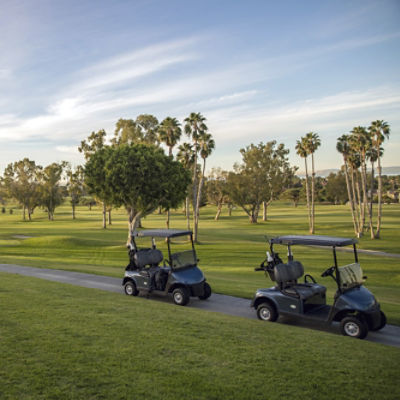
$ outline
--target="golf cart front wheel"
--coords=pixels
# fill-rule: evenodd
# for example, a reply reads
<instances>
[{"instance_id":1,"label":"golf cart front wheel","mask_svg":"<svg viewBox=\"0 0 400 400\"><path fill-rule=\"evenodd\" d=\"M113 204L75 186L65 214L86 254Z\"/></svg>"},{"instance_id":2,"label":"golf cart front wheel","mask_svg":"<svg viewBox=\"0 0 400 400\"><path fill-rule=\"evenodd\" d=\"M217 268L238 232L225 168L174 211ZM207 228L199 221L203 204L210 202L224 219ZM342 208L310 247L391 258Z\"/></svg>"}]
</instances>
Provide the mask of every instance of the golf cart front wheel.
<instances>
[{"instance_id":1,"label":"golf cart front wheel","mask_svg":"<svg viewBox=\"0 0 400 400\"><path fill-rule=\"evenodd\" d=\"M173 300L176 305L184 306L189 303L190 295L188 289L184 287L179 287L181 288L176 288L173 292L172 297L173 295Z\"/></svg>"},{"instance_id":2,"label":"golf cart front wheel","mask_svg":"<svg viewBox=\"0 0 400 400\"><path fill-rule=\"evenodd\" d=\"M206 282L204 284L204 291L203 295L199 296L200 301L201 300L205 300L209 298L211 296L212 292L210 285Z\"/></svg>"},{"instance_id":3,"label":"golf cart front wheel","mask_svg":"<svg viewBox=\"0 0 400 400\"><path fill-rule=\"evenodd\" d=\"M386 326L386 322L387 322L385 314L381 311L380 313L381 321L380 319L380 324L375 328L371 329L371 331L377 331L385 327Z\"/></svg>"},{"instance_id":4,"label":"golf cart front wheel","mask_svg":"<svg viewBox=\"0 0 400 400\"><path fill-rule=\"evenodd\" d=\"M278 317L278 313L275 308L274 306L269 303L261 303L257 308L257 316L260 320L272 322L276 321Z\"/></svg>"},{"instance_id":5,"label":"golf cart front wheel","mask_svg":"<svg viewBox=\"0 0 400 400\"><path fill-rule=\"evenodd\" d=\"M128 281L124 286L124 290L126 295L135 296L137 296L139 292L137 289L136 284L132 281Z\"/></svg>"},{"instance_id":6,"label":"golf cart front wheel","mask_svg":"<svg viewBox=\"0 0 400 400\"><path fill-rule=\"evenodd\" d=\"M368 327L366 323L356 316L349 316L344 318L343 318L340 324L341 328L341 331L343 335L361 339L363 339L367 336L368 332Z\"/></svg>"}]
</instances>

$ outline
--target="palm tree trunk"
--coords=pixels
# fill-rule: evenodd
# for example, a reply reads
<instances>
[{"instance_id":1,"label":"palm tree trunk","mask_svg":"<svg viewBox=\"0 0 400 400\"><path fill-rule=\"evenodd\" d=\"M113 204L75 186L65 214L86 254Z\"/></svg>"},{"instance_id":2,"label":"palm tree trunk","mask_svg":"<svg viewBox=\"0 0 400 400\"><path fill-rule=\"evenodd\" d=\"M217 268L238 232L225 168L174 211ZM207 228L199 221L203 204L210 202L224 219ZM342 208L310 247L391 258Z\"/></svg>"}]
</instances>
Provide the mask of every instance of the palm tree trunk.
<instances>
[{"instance_id":1,"label":"palm tree trunk","mask_svg":"<svg viewBox=\"0 0 400 400\"><path fill-rule=\"evenodd\" d=\"M345 172L346 183L348 195L351 211L354 229L356 235L358 235L358 229L355 214L353 199L351 191L351 187L350 185L348 169L346 160L344 160Z\"/></svg>"},{"instance_id":2,"label":"palm tree trunk","mask_svg":"<svg viewBox=\"0 0 400 400\"><path fill-rule=\"evenodd\" d=\"M359 177L359 173L358 168L355 172L355 178L357 194L358 201L359 221L359 229L361 237L363 233L364 229L363 220L364 217L363 212L362 201L360 187Z\"/></svg>"},{"instance_id":3,"label":"palm tree trunk","mask_svg":"<svg viewBox=\"0 0 400 400\"><path fill-rule=\"evenodd\" d=\"M187 228L188 230L192 229L190 227L190 203L189 196L187 196L186 199L186 208L185 206L186 210L187 224Z\"/></svg>"},{"instance_id":4,"label":"palm tree trunk","mask_svg":"<svg viewBox=\"0 0 400 400\"><path fill-rule=\"evenodd\" d=\"M315 230L314 226L315 222L315 177L314 158L313 153L311 153L312 165L312 179L311 198L311 222L310 233L313 234L314 234Z\"/></svg>"},{"instance_id":5,"label":"palm tree trunk","mask_svg":"<svg viewBox=\"0 0 400 400\"><path fill-rule=\"evenodd\" d=\"M373 206L374 186L375 186L374 179L374 163L375 162L371 161L371 175L370 194L369 210L370 220L370 229L371 239L375 239L375 233L373 225Z\"/></svg>"},{"instance_id":6,"label":"palm tree trunk","mask_svg":"<svg viewBox=\"0 0 400 400\"><path fill-rule=\"evenodd\" d=\"M381 222L382 214L382 184L381 167L379 151L378 149L378 160L377 158L378 164L377 168L378 172L378 205L377 222L377 226L376 231L375 238L379 239L380 237Z\"/></svg>"},{"instance_id":7,"label":"palm tree trunk","mask_svg":"<svg viewBox=\"0 0 400 400\"><path fill-rule=\"evenodd\" d=\"M309 187L308 183L309 181L308 174L307 157L305 157L305 163L306 181L306 196L308 215L309 227L311 230L311 219L310 202Z\"/></svg>"},{"instance_id":8,"label":"palm tree trunk","mask_svg":"<svg viewBox=\"0 0 400 400\"><path fill-rule=\"evenodd\" d=\"M202 187L204 182L205 168L206 164L206 160L204 157L203 162L203 166L201 178L198 187L197 197L196 202L195 213L196 217L195 219L196 223L194 229L195 229L195 233L194 237L196 238L195 240L197 241L198 224L199 220L199 211L201 199Z\"/></svg>"},{"instance_id":9,"label":"palm tree trunk","mask_svg":"<svg viewBox=\"0 0 400 400\"><path fill-rule=\"evenodd\" d=\"M356 192L355 188L354 175L354 170L352 166L351 169L351 185L352 189L351 191L353 206L354 210L357 229L356 228L356 233L357 237L360 237L360 229L359 214L357 208Z\"/></svg>"}]
</instances>

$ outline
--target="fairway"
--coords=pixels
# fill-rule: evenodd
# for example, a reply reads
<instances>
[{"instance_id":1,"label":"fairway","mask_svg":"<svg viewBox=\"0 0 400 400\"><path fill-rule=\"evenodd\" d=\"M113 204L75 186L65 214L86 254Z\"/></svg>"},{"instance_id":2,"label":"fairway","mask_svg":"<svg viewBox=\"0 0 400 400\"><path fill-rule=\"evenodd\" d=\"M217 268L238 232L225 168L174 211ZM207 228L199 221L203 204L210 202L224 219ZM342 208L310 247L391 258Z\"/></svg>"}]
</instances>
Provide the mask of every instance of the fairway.
<instances>
[{"instance_id":1,"label":"fairway","mask_svg":"<svg viewBox=\"0 0 400 400\"><path fill-rule=\"evenodd\" d=\"M12 264L79 271L122 278L128 258L125 246L127 235L127 217L124 209L112 210L113 223L105 230L101 228L101 211L98 206L89 211L87 207L78 207L76 220L72 220L70 207L66 203L56 210L55 221L48 221L45 213L37 208L31 222L22 222L20 209L11 214L0 214L0 262ZM201 267L215 292L247 298L251 298L257 288L271 286L272 282L261 272L254 272L254 268L263 261L267 248L264 235L293 234L308 234L305 206L294 207L285 203L274 203L269 207L268 221L250 225L244 213L238 209L234 209L231 218L224 209L220 221L214 221L215 207L209 206L201 209L199 243L196 247ZM388 317L389 323L400 325L400 259L359 254L360 261L367 279L366 286L376 295ZM346 206L318 205L316 211L316 233L344 237L353 237L350 213ZM392 253L399 253L400 231L400 205L387 205L384 209L384 222L381 240L372 241L366 236L360 240L359 247L363 249L380 250ZM330 250L312 249L299 246L294 249L294 255L319 282L328 287L328 301L333 298L335 286L331 279L319 277L321 273L334 262ZM144 228L165 228L165 214L154 213L142 220ZM186 229L186 221L181 210L175 210L171 215L171 228ZM339 263L343 265L352 261L352 254L339 253ZM165 243L161 239L156 245L165 250Z\"/></svg>"},{"instance_id":2,"label":"fairway","mask_svg":"<svg viewBox=\"0 0 400 400\"><path fill-rule=\"evenodd\" d=\"M315 399L398 399L400 395L396 374L400 366L400 353L399 349L344 337L337 335L279 324L263 324L256 320L251 320L136 298L31 278L1 273L0 300L2 307L0 322L1 335L0 348L0 398L5 399L152 399L281 399L285 397Z\"/></svg>"}]
</instances>

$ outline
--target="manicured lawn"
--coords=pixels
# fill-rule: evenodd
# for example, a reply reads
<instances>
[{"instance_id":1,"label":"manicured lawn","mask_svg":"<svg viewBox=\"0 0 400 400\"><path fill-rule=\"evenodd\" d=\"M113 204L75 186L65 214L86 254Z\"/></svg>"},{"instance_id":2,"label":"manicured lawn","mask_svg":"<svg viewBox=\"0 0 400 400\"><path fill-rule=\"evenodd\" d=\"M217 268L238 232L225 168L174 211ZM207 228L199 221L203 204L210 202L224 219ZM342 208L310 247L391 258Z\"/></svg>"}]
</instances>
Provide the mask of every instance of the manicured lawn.
<instances>
[{"instance_id":1,"label":"manicured lawn","mask_svg":"<svg viewBox=\"0 0 400 400\"><path fill-rule=\"evenodd\" d=\"M400 399L398 373L400 366L400 349L323 332L252 320L242 319L170 304L36 279L0 273L0 398L5 400L90 399L206 399L323 399Z\"/></svg>"},{"instance_id":2,"label":"manicured lawn","mask_svg":"<svg viewBox=\"0 0 400 400\"><path fill-rule=\"evenodd\" d=\"M101 212L98 207L90 211L85 207L78 207L77 220L72 220L70 207L64 205L56 210L55 221L47 221L44 211L36 210L32 222L22 222L20 210L15 210L14 215L0 214L0 262L50 268L74 270L91 273L122 277L124 268L128 261L125 245L127 234L126 214L123 209L113 211L113 225L104 231L101 227ZM267 249L264 235L293 234L308 234L305 206L296 207L283 203L273 203L268 212L269 221L251 225L242 211L236 208L229 218L225 209L219 221L214 221L215 208L211 206L201 209L199 244L197 249L201 267L204 271L215 292L251 298L257 288L273 285L261 272L254 272L254 268L262 261ZM400 259L360 254L360 262L368 279L366 283L381 303L390 323L400 324ZM360 242L360 248L386 251L392 253L400 253L400 205L385 205L384 211L382 239L373 241L366 235ZM316 211L316 233L348 237L354 237L349 211L346 206L318 205ZM328 297L332 299L335 290L330 278L319 278L322 271L333 264L331 251L299 247L294 249L295 258L301 260L307 270L321 283L328 286ZM165 216L156 213L142 220L145 228L165 228ZM171 214L171 228L186 228L186 221L180 209ZM339 261L342 265L352 261L351 255L339 253ZM17 235L33 236L26 239L17 239ZM157 244L162 250L165 244L161 241Z\"/></svg>"}]
</instances>

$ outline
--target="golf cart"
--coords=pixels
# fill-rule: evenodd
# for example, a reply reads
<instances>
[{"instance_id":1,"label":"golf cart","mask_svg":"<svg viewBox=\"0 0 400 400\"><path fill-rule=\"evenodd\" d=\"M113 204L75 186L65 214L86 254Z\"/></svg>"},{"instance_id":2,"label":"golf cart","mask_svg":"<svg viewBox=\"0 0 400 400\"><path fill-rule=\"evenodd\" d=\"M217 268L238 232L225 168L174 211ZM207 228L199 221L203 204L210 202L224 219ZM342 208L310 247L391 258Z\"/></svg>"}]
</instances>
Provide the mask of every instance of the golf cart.
<instances>
[{"instance_id":1,"label":"golf cart","mask_svg":"<svg viewBox=\"0 0 400 400\"><path fill-rule=\"evenodd\" d=\"M122 284L127 295L137 296L140 290L147 294L151 293L166 296L171 292L175 304L183 306L187 304L191 296L204 300L211 296L211 287L206 281L202 272L197 265L198 260L197 258L191 231L186 231L167 229L169 230L145 230L137 231L132 234L132 240L128 248L130 262L126 268ZM179 237L190 237L190 249L173 253L171 251L171 239ZM168 254L168 258L164 259L162 252L156 248L156 243L155 238L162 238L167 241ZM141 237L147 237L151 239L151 248L138 248L136 241ZM182 240L180 244L175 243L176 247L182 247ZM163 262L162 266L159 265Z\"/></svg>"},{"instance_id":2,"label":"golf cart","mask_svg":"<svg viewBox=\"0 0 400 400\"><path fill-rule=\"evenodd\" d=\"M334 321L339 321L342 334L361 339L366 337L369 330L376 331L383 328L386 323L385 314L380 310L380 306L371 292L363 286L364 279L358 259L355 239L308 235L303 236L293 235L274 237L269 240L270 252L267 252L267 257L256 270L265 272L276 285L270 288L257 290L251 305L257 312L258 318L265 321L276 321L279 315L284 315L306 320L330 324ZM337 288L332 306L326 304L326 287L317 283L311 275L305 274L303 283L297 282L304 274L303 265L298 261L293 260L292 245L317 246L331 247L333 251L334 265L328 268L322 273L320 277L331 277L336 282ZM353 246L354 263L339 267L337 262L336 247ZM284 263L274 249L274 245L287 245L288 262Z\"/></svg>"}]
</instances>

